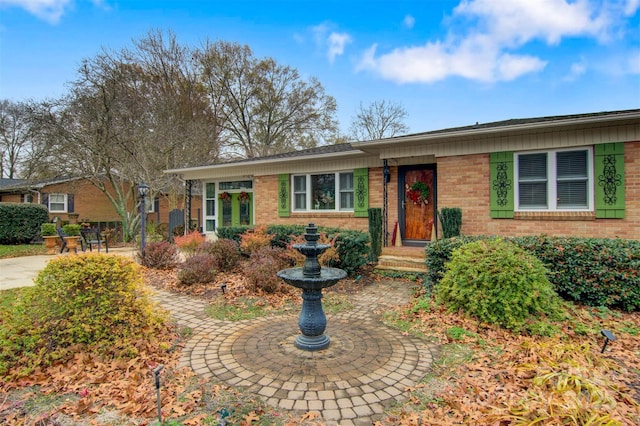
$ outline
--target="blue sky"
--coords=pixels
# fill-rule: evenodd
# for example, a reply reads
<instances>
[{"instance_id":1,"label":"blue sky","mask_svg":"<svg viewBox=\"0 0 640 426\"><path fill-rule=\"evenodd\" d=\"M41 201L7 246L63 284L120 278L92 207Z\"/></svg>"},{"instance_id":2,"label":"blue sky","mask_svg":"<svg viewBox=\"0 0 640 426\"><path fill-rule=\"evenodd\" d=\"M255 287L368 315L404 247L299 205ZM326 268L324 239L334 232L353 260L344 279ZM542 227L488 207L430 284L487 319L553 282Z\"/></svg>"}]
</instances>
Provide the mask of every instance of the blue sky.
<instances>
[{"instance_id":1,"label":"blue sky","mask_svg":"<svg viewBox=\"0 0 640 426\"><path fill-rule=\"evenodd\" d=\"M0 99L23 100L62 96L68 82L74 80L80 60L97 55L103 48L119 50L144 37L151 30L172 30L183 45L199 46L206 40L227 40L249 45L257 57L270 56L279 62L296 68L304 77L315 76L337 101L341 128L345 132L360 103L385 100L401 104L409 113L407 120L411 133L506 119L640 108L640 0L313 0L246 0L155 1L137 0L0 0Z\"/></svg>"}]
</instances>

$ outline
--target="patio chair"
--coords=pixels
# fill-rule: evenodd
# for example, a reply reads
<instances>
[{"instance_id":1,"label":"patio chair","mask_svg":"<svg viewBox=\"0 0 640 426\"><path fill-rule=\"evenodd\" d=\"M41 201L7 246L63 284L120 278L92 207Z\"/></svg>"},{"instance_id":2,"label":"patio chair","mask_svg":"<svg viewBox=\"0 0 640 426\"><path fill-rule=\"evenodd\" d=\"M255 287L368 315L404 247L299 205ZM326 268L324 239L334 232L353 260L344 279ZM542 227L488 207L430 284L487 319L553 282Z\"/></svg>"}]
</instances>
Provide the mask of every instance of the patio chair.
<instances>
[{"instance_id":1,"label":"patio chair","mask_svg":"<svg viewBox=\"0 0 640 426\"><path fill-rule=\"evenodd\" d=\"M66 250L68 251L67 243L65 239L66 235L61 228L57 227L56 229L61 242L60 254L61 253L62 253Z\"/></svg>"},{"instance_id":2,"label":"patio chair","mask_svg":"<svg viewBox=\"0 0 640 426\"><path fill-rule=\"evenodd\" d=\"M81 230L82 240L83 238L86 248L87 246L91 252L94 245L97 246L98 253L103 244L107 254L108 252L108 243L106 237L102 236L98 230L94 228L86 228Z\"/></svg>"}]
</instances>

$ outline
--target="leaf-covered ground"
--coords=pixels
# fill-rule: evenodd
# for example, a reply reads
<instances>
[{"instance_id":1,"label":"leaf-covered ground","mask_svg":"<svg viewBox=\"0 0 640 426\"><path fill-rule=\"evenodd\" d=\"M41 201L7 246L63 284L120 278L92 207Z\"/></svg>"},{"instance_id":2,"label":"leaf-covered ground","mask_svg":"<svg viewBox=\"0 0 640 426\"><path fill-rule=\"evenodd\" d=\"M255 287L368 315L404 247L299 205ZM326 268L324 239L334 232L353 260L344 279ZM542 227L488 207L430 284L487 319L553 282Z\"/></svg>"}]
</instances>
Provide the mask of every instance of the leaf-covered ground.
<instances>
[{"instance_id":1,"label":"leaf-covered ground","mask_svg":"<svg viewBox=\"0 0 640 426\"><path fill-rule=\"evenodd\" d=\"M380 425L432 425L475 424L479 425L554 424L635 425L640 417L640 313L623 313L601 309L571 307L569 320L554 325L559 333L553 337L535 337L518 335L449 313L419 294L412 303L385 315L386 322L398 328L398 333L410 333L440 344L441 349L430 374L416 387L406 389L407 401L389 409L387 417ZM164 365L161 375L162 414L168 425L217 424L223 416L229 425L323 425L323 421L313 412L298 417L266 406L259 398L220 383L202 380L187 370L177 368L182 344L190 331L168 326L154 347L139 341L140 356L126 361L96 359L87 348L78 348L75 358L20 380L0 382L0 424L23 425L149 425L157 423L157 405L152 370L160 364ZM147 270L147 282L155 287L216 301L222 297L222 284L226 284L224 302L246 304L251 297L240 274L221 274L215 283L185 287L178 284L174 273ZM261 308L269 312L298 308L299 293L294 290L275 295L261 294ZM365 289L376 276L365 275L357 287L348 281L335 286L334 294L347 295L356 287ZM603 354L601 329L612 330L616 337Z\"/></svg>"}]
</instances>

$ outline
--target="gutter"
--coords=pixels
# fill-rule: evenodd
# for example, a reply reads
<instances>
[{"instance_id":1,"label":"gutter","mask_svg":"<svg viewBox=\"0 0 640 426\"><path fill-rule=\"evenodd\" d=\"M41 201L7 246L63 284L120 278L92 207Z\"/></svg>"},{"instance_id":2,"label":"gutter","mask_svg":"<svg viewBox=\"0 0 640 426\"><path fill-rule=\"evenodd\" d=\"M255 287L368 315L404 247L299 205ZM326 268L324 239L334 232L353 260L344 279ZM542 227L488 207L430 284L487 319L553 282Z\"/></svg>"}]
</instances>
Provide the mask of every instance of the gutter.
<instances>
[{"instance_id":1,"label":"gutter","mask_svg":"<svg viewBox=\"0 0 640 426\"><path fill-rule=\"evenodd\" d=\"M356 142L351 142L352 146L364 149L372 147L389 146L405 143L433 141L458 137L501 133L526 130L533 130L542 128L551 129L551 128L577 124L586 124L635 119L640 120L640 111L632 111L632 112L589 117L581 117L564 119L541 121L533 123L528 123L482 128L466 128L462 130L448 132L444 131L429 132L386 139L372 141Z\"/></svg>"},{"instance_id":2,"label":"gutter","mask_svg":"<svg viewBox=\"0 0 640 426\"><path fill-rule=\"evenodd\" d=\"M229 163L223 163L185 168L164 170L164 174L178 174L201 171L212 169L235 168L239 166L271 165L281 163L288 163L296 161L306 161L316 159L324 159L333 157L338 158L342 157L366 154L366 152L359 150L352 150L326 154L317 154L305 156L305 155L259 160L246 160Z\"/></svg>"}]
</instances>

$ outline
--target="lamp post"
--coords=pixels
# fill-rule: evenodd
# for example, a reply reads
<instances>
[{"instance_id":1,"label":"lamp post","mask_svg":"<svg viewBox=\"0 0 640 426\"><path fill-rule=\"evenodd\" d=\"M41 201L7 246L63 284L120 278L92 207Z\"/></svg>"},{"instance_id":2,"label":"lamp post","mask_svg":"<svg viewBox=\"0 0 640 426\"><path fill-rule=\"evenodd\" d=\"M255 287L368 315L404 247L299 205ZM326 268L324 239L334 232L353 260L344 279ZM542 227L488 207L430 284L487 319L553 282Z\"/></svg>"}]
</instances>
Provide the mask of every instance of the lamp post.
<instances>
[{"instance_id":1,"label":"lamp post","mask_svg":"<svg viewBox=\"0 0 640 426\"><path fill-rule=\"evenodd\" d=\"M145 249L146 243L146 197L149 191L149 187L142 181L138 186L138 194L140 198L140 204L141 226L141 234L140 251L142 255Z\"/></svg>"}]
</instances>

